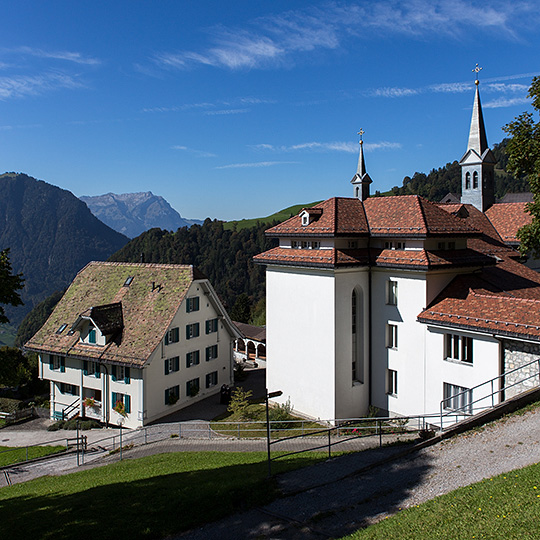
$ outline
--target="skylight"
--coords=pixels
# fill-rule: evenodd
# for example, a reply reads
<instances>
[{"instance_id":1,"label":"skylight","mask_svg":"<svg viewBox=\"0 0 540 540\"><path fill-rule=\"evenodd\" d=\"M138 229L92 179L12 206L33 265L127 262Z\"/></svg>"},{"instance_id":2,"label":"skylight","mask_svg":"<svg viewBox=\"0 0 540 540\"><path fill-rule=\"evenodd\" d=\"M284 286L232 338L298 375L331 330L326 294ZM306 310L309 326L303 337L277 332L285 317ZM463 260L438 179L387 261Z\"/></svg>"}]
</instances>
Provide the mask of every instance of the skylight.
<instances>
[{"instance_id":1,"label":"skylight","mask_svg":"<svg viewBox=\"0 0 540 540\"><path fill-rule=\"evenodd\" d=\"M134 278L134 276L128 276L123 286L126 287L130 286Z\"/></svg>"},{"instance_id":2,"label":"skylight","mask_svg":"<svg viewBox=\"0 0 540 540\"><path fill-rule=\"evenodd\" d=\"M56 332L56 334L61 334L63 331L67 326L67 324L62 324L58 329Z\"/></svg>"}]
</instances>

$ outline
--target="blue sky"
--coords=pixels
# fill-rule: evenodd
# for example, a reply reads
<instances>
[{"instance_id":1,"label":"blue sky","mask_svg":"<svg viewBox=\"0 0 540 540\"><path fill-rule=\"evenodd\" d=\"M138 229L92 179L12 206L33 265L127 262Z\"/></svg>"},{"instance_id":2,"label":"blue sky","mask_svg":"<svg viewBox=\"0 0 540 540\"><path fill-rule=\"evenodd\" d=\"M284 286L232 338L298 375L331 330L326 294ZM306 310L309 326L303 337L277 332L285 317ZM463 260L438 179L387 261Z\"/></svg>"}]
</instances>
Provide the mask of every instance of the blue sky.
<instances>
[{"instance_id":1,"label":"blue sky","mask_svg":"<svg viewBox=\"0 0 540 540\"><path fill-rule=\"evenodd\" d=\"M375 189L385 191L416 171L427 172L461 157L466 148L474 88L473 68L480 63L480 87L489 143L493 145L504 137L501 127L529 107L526 95L532 76L540 74L540 1L407 0L304 2L204 1L16 1L0 6L0 171L23 172L81 195L151 191L166 198L184 217L234 219L266 215L290 205L353 194L349 181L357 169L358 131L363 128L366 163Z\"/></svg>"}]
</instances>

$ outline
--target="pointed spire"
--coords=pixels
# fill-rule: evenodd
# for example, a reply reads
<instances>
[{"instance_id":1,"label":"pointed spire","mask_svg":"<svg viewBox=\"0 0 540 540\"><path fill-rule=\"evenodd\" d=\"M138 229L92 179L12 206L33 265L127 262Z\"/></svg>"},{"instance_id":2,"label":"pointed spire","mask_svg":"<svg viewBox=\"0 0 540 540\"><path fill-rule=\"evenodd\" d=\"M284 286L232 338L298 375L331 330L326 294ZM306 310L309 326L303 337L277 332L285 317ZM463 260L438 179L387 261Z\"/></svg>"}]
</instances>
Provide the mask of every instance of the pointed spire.
<instances>
[{"instance_id":1,"label":"pointed spire","mask_svg":"<svg viewBox=\"0 0 540 540\"><path fill-rule=\"evenodd\" d=\"M359 157L357 170L357 174L361 177L363 177L366 173L366 172L363 149L363 143L362 136L365 132L362 128L358 133L359 136L360 134L360 142L359 140L360 148Z\"/></svg>"},{"instance_id":2,"label":"pointed spire","mask_svg":"<svg viewBox=\"0 0 540 540\"><path fill-rule=\"evenodd\" d=\"M363 201L367 199L370 195L370 185L372 181L369 175L366 171L363 149L363 142L362 137L365 132L362 128L358 133L360 137L360 148L357 171L351 182L354 187L354 197L362 200Z\"/></svg>"},{"instance_id":3,"label":"pointed spire","mask_svg":"<svg viewBox=\"0 0 540 540\"><path fill-rule=\"evenodd\" d=\"M468 150L474 150L480 157L488 148L488 146L479 93L479 87L478 72L483 68L476 66L473 72L476 72L476 78L475 82L476 88L471 121L468 145Z\"/></svg>"}]
</instances>

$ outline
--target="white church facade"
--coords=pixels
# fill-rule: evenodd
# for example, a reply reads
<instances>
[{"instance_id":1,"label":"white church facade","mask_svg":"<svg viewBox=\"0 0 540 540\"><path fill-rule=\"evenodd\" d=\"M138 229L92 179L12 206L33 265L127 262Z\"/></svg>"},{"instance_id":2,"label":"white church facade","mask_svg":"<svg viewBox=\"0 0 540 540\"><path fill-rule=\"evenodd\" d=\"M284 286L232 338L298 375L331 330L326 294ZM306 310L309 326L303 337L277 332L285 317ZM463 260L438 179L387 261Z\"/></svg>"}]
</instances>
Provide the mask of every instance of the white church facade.
<instances>
[{"instance_id":1,"label":"white church facade","mask_svg":"<svg viewBox=\"0 0 540 540\"><path fill-rule=\"evenodd\" d=\"M476 387L540 356L540 276L517 261L519 254L502 239L484 212L493 204L493 156L487 145L477 84L468 148L461 162L463 173L462 204L435 204L417 196L369 197L370 178L365 169L362 140L357 173L352 180L354 198L331 198L268 230L266 235L279 238L279 246L255 257L257 263L266 265L267 293L267 386L270 391L282 390L281 402L289 401L297 413L324 420L365 417L371 405L387 415L416 415L438 413L443 400L443 410L469 414L492 403L491 385ZM494 402L509 396L511 391L494 396ZM534 378L525 384L539 384ZM495 391L502 379L496 379Z\"/></svg>"}]
</instances>

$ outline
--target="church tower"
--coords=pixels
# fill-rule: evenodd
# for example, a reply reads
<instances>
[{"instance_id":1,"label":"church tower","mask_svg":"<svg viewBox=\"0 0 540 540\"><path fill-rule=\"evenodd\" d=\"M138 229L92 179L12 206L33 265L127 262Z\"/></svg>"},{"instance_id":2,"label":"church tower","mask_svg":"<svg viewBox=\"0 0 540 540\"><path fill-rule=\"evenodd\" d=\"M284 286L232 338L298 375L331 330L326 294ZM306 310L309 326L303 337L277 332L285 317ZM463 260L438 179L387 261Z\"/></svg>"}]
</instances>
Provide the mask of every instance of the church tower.
<instances>
[{"instance_id":1,"label":"church tower","mask_svg":"<svg viewBox=\"0 0 540 540\"><path fill-rule=\"evenodd\" d=\"M363 150L363 143L362 136L365 130L361 129L357 134L361 136L359 141L360 147L359 157L357 171L351 182L353 185L354 194L353 196L363 201L370 197L370 185L372 180L366 171Z\"/></svg>"},{"instance_id":2,"label":"church tower","mask_svg":"<svg viewBox=\"0 0 540 540\"><path fill-rule=\"evenodd\" d=\"M483 212L495 203L494 168L496 160L488 146L480 99L478 73L481 69L477 65L473 71L476 72L475 88L475 95L467 151L459 162L462 170L462 188L461 203L471 204Z\"/></svg>"}]
</instances>

